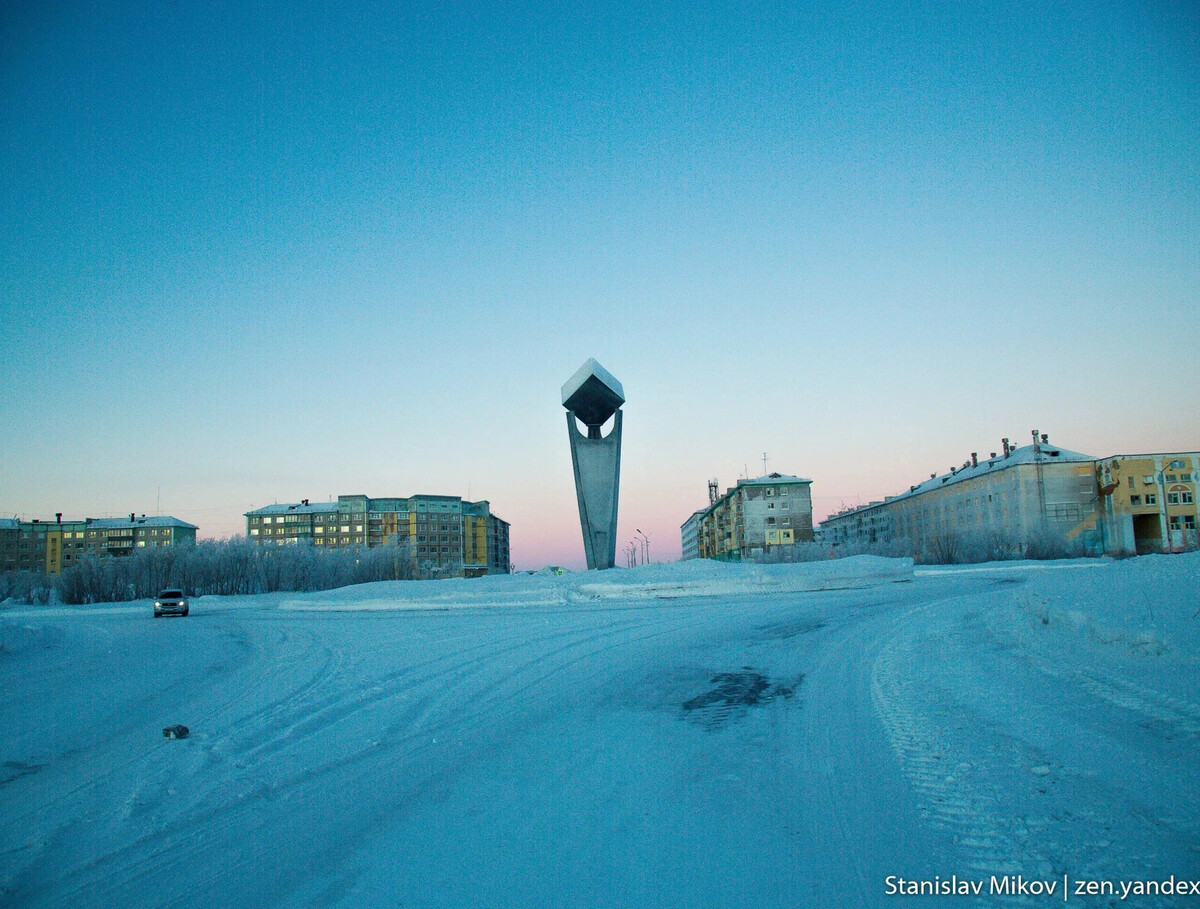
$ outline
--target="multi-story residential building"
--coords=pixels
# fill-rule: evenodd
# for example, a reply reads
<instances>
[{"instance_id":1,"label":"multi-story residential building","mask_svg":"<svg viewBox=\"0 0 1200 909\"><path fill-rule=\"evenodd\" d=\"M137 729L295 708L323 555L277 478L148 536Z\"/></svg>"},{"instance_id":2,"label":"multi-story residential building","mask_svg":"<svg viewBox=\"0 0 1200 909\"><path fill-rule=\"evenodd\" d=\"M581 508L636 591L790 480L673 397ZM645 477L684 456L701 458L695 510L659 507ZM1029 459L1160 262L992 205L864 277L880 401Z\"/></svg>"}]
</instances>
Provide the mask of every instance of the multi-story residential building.
<instances>
[{"instance_id":1,"label":"multi-story residential building","mask_svg":"<svg viewBox=\"0 0 1200 909\"><path fill-rule=\"evenodd\" d=\"M699 514L697 534L698 557L735 560L759 557L779 547L786 547L813 540L811 493L811 480L778 473L773 473L754 479L740 480Z\"/></svg>"},{"instance_id":2,"label":"multi-story residential building","mask_svg":"<svg viewBox=\"0 0 1200 909\"><path fill-rule=\"evenodd\" d=\"M1196 497L1197 485L1200 480L1200 452L1160 454L1118 455L1097 461L1096 474L1104 513L1105 549L1111 553L1148 553L1200 548Z\"/></svg>"},{"instance_id":3,"label":"multi-story residential building","mask_svg":"<svg viewBox=\"0 0 1200 909\"><path fill-rule=\"evenodd\" d=\"M681 527L682 560L687 560L699 558L699 536L702 518L705 510L701 509L693 513Z\"/></svg>"},{"instance_id":4,"label":"multi-story residential building","mask_svg":"<svg viewBox=\"0 0 1200 909\"><path fill-rule=\"evenodd\" d=\"M127 518L92 518L64 522L60 513L55 521L0 519L0 570L26 570L57 574L86 555L105 556L128 555L140 549L195 543L198 527L170 516L145 517L132 514Z\"/></svg>"},{"instance_id":5,"label":"multi-story residential building","mask_svg":"<svg viewBox=\"0 0 1200 909\"><path fill-rule=\"evenodd\" d=\"M834 514L820 524L826 543L896 543L915 553L934 552L948 540L989 539L1019 554L1032 543L1090 554L1160 552L1197 547L1196 479L1200 476L1200 454L1121 455L1102 459L1053 446L1046 435L1034 433L1033 444L1015 449L1004 439L1001 453L980 460L974 453L968 462L910 488L906 493Z\"/></svg>"},{"instance_id":6,"label":"multi-story residential building","mask_svg":"<svg viewBox=\"0 0 1200 909\"><path fill-rule=\"evenodd\" d=\"M467 577L510 572L509 524L491 513L488 501L468 502L452 496L417 495L406 498L372 498L362 495L341 495L336 502L283 504L269 505L246 513L248 539L259 543L278 544L308 543L327 548L404 544L418 568L450 570Z\"/></svg>"},{"instance_id":7,"label":"multi-story residential building","mask_svg":"<svg viewBox=\"0 0 1200 909\"><path fill-rule=\"evenodd\" d=\"M1046 435L1034 434L1033 444L1018 448L1003 439L1002 452L981 460L975 452L963 465L910 487L907 492L832 515L820 524L827 543L902 544L914 553L931 552L970 535L984 535L1019 552L1031 542L1067 546L1091 553L1102 550L1099 501L1094 475L1094 457L1051 445Z\"/></svg>"}]
</instances>

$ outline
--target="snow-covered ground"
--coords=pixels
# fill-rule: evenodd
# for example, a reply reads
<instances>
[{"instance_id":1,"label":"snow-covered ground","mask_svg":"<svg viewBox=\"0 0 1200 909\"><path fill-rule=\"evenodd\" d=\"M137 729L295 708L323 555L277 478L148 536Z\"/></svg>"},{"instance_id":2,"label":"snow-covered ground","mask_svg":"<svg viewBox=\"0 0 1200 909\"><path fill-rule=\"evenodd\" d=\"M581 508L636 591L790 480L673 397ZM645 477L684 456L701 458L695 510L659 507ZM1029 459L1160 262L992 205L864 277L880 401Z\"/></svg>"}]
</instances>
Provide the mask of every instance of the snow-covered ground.
<instances>
[{"instance_id":1,"label":"snow-covered ground","mask_svg":"<svg viewBox=\"0 0 1200 909\"><path fill-rule=\"evenodd\" d=\"M697 562L594 574L541 575L423 583L384 583L321 593L199 599L186 619L152 619L149 603L0 609L0 906L858 907L929 904L1026 906L1067 902L1081 905L1172 906L1200 904L1200 895L1144 895L1145 882L1200 881L1200 554L1109 562L1027 563L936 569L865 557L830 563L761 567ZM910 887L973 889L980 895L907 897ZM1056 885L1050 895L992 893L1036 881ZM164 726L188 725L187 739L164 739ZM1092 881L1112 895L1076 895Z\"/></svg>"}]
</instances>

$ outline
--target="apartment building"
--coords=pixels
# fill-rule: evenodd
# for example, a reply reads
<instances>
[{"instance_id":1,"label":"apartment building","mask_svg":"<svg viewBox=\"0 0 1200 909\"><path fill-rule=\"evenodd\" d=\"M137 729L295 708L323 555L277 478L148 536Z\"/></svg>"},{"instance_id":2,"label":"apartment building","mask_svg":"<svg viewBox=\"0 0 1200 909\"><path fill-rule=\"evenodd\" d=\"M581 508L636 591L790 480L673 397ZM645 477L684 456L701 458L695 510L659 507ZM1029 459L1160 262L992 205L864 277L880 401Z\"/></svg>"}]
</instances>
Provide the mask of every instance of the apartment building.
<instances>
[{"instance_id":1,"label":"apartment building","mask_svg":"<svg viewBox=\"0 0 1200 909\"><path fill-rule=\"evenodd\" d=\"M1096 475L1104 516L1106 551L1115 554L1170 552L1200 548L1196 497L1197 485L1200 480L1200 452L1182 452L1159 454L1117 455L1099 460L1096 465Z\"/></svg>"},{"instance_id":2,"label":"apartment building","mask_svg":"<svg viewBox=\"0 0 1200 909\"><path fill-rule=\"evenodd\" d=\"M701 509L693 513L681 527L682 560L687 560L699 558L699 537L702 520L705 510Z\"/></svg>"},{"instance_id":3,"label":"apartment building","mask_svg":"<svg viewBox=\"0 0 1200 909\"><path fill-rule=\"evenodd\" d=\"M417 495L405 498L371 498L364 495L340 495L336 502L281 504L269 505L246 513L248 539L259 543L284 545L304 543L327 548L354 546L406 545L418 568L458 573L466 577L510 572L509 524L491 513L489 501L468 502L453 496Z\"/></svg>"},{"instance_id":4,"label":"apartment building","mask_svg":"<svg viewBox=\"0 0 1200 909\"><path fill-rule=\"evenodd\" d=\"M1122 455L1100 459L1051 444L1047 435L1034 432L1032 444L1016 449L1004 438L1001 451L981 460L974 452L966 463L911 487L907 492L834 514L820 523L823 540L830 543L899 544L915 553L932 552L948 540L991 539L1019 554L1032 544L1096 555L1175 551L1196 546L1195 484L1200 472L1200 456L1195 452L1151 455Z\"/></svg>"},{"instance_id":5,"label":"apartment building","mask_svg":"<svg viewBox=\"0 0 1200 909\"><path fill-rule=\"evenodd\" d=\"M965 463L910 487L907 492L833 515L820 523L825 541L834 544L855 543L874 544L901 543L916 553L932 551L949 541L983 534L1019 549L1033 540L1094 553L1102 551L1101 512L1094 474L1095 457L1051 444L1046 434L1035 434L1031 445L1014 447L1004 438L1001 451L981 459L976 452Z\"/></svg>"},{"instance_id":6,"label":"apartment building","mask_svg":"<svg viewBox=\"0 0 1200 909\"><path fill-rule=\"evenodd\" d=\"M54 521L0 519L0 571L25 570L57 575L86 555L103 556L127 556L141 549L195 543L198 527L170 516L139 516L132 514L127 518L89 518L82 520L64 521L59 513Z\"/></svg>"},{"instance_id":7,"label":"apartment building","mask_svg":"<svg viewBox=\"0 0 1200 909\"><path fill-rule=\"evenodd\" d=\"M759 557L775 549L813 540L811 493L811 480L775 472L753 479L741 479L699 514L696 549L698 557L728 560Z\"/></svg>"}]
</instances>

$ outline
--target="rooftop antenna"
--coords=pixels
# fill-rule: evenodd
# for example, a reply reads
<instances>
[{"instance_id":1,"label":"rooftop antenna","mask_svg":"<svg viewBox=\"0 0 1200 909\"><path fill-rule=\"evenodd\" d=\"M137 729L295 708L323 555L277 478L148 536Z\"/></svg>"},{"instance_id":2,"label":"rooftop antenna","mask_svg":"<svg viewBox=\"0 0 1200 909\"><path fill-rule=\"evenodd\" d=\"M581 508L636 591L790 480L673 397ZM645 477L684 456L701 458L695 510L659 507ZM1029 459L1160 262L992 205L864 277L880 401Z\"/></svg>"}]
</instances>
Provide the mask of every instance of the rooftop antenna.
<instances>
[{"instance_id":1,"label":"rooftop antenna","mask_svg":"<svg viewBox=\"0 0 1200 909\"><path fill-rule=\"evenodd\" d=\"M767 453L763 451L763 476L767 476Z\"/></svg>"},{"instance_id":2,"label":"rooftop antenna","mask_svg":"<svg viewBox=\"0 0 1200 909\"><path fill-rule=\"evenodd\" d=\"M719 497L719 486L717 478L714 478L708 481L708 493L710 506L715 505Z\"/></svg>"}]
</instances>

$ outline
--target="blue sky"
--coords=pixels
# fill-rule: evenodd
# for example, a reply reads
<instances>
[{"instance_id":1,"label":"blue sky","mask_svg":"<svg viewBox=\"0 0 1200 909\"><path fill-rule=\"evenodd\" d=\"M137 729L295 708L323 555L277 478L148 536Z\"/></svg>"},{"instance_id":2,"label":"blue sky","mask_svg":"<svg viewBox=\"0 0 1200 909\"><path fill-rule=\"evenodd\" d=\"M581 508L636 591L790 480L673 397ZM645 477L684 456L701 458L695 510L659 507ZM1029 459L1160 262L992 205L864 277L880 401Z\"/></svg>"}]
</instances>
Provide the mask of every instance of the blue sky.
<instances>
[{"instance_id":1,"label":"blue sky","mask_svg":"<svg viewBox=\"0 0 1200 909\"><path fill-rule=\"evenodd\" d=\"M622 380L627 394L620 533L651 532L653 557L678 556L678 525L706 500L706 483L770 469L812 478L817 513L883 496L1037 428L1063 446L1097 455L1200 447L1200 14L1194 4L671 4L297 4L11 4L0 13L0 513L33 517L170 512L219 537L244 531L243 511L276 500L430 492L486 498L511 525L517 566L583 562L559 386L591 355Z\"/></svg>"}]
</instances>

